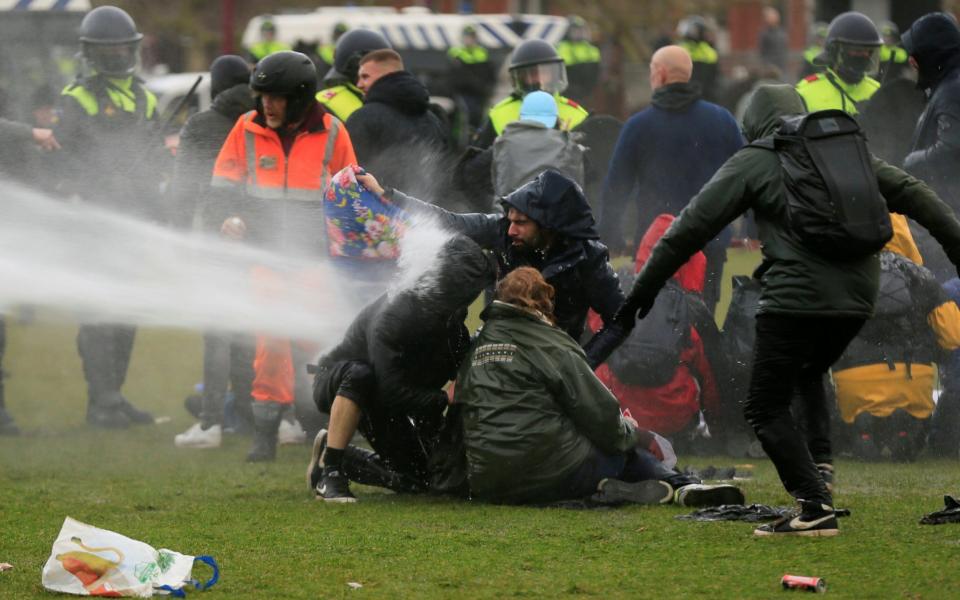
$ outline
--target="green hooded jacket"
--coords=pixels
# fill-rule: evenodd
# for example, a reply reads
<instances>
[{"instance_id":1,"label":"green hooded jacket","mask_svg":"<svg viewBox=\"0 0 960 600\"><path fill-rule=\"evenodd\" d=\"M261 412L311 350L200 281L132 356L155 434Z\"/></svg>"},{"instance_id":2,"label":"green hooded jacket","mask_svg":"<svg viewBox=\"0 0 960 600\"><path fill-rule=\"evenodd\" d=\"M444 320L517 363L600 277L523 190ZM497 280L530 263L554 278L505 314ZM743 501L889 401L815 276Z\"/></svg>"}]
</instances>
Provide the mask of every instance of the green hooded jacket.
<instances>
[{"instance_id":1,"label":"green hooded jacket","mask_svg":"<svg viewBox=\"0 0 960 600\"><path fill-rule=\"evenodd\" d=\"M585 461L593 446L607 454L623 453L637 444L634 426L622 419L618 401L593 373L580 346L563 331L531 312L496 300L481 314L485 324L460 368L457 379L456 402L462 406L463 422L470 490L474 497L498 502L521 503L551 500L563 495L562 485Z\"/></svg>"},{"instance_id":2,"label":"green hooded jacket","mask_svg":"<svg viewBox=\"0 0 960 600\"><path fill-rule=\"evenodd\" d=\"M701 189L658 243L635 282L634 289L648 297L657 292L677 269L740 214L752 208L758 226L763 262L758 272L762 286L758 314L772 314L867 318L871 316L878 291L879 265L877 254L844 262L831 261L804 246L789 229L786 220L786 199L778 156L773 151L747 146L731 157ZM960 263L960 223L949 209L926 184L874 157L873 164L879 189L890 210L912 218L929 230L940 243L954 264ZM804 103L791 85L770 85L757 89L744 116L744 134L750 142L775 133L782 116L805 113Z\"/></svg>"}]
</instances>

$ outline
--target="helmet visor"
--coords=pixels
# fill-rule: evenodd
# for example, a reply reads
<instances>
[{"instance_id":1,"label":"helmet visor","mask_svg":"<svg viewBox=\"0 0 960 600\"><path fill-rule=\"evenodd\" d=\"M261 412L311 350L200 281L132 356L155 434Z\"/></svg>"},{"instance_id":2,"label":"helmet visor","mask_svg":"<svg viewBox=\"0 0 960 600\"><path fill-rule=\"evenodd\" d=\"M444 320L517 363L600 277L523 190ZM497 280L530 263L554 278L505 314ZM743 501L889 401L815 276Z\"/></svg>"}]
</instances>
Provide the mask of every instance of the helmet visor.
<instances>
[{"instance_id":1,"label":"helmet visor","mask_svg":"<svg viewBox=\"0 0 960 600\"><path fill-rule=\"evenodd\" d=\"M522 95L532 91L542 91L553 94L562 93L567 87L567 81L565 65L559 61L543 63L514 68L510 71L512 82L515 91Z\"/></svg>"},{"instance_id":2,"label":"helmet visor","mask_svg":"<svg viewBox=\"0 0 960 600\"><path fill-rule=\"evenodd\" d=\"M116 44L85 44L84 53L86 59L97 72L108 76L125 77L134 73L137 64L139 41L130 43Z\"/></svg>"},{"instance_id":3,"label":"helmet visor","mask_svg":"<svg viewBox=\"0 0 960 600\"><path fill-rule=\"evenodd\" d=\"M856 74L862 77L863 75L875 73L879 70L879 46L844 43L839 43L837 52L836 65L839 71L851 74Z\"/></svg>"}]
</instances>

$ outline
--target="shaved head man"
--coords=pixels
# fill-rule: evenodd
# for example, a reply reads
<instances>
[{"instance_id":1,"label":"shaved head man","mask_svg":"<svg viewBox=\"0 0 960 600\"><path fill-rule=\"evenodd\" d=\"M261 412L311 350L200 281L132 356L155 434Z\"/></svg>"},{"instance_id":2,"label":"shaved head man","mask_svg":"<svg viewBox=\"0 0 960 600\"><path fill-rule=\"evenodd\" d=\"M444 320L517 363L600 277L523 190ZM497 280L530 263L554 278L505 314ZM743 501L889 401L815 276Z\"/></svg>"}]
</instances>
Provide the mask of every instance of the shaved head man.
<instances>
[{"instance_id":1,"label":"shaved head man","mask_svg":"<svg viewBox=\"0 0 960 600\"><path fill-rule=\"evenodd\" d=\"M650 66L650 78L651 88L655 90L665 85L676 83L685 83L689 81L692 75L693 65L690 54L682 47L673 45L660 48L652 55Z\"/></svg>"}]
</instances>

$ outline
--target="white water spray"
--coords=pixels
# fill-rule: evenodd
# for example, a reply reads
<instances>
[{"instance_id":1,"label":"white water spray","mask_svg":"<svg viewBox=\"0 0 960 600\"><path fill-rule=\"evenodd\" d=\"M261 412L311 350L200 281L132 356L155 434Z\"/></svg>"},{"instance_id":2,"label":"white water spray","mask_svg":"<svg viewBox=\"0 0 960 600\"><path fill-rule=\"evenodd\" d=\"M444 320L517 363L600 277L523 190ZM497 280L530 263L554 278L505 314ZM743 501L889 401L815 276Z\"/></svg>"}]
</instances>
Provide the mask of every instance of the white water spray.
<instances>
[{"instance_id":1,"label":"white water spray","mask_svg":"<svg viewBox=\"0 0 960 600\"><path fill-rule=\"evenodd\" d=\"M258 332L328 345L337 342L363 303L359 298L370 299L388 289L409 287L433 262L438 250L450 235L429 224L412 223L401 245L401 270L395 286L385 281L360 285L344 271L323 260L280 255L208 235L176 231L113 213L88 204L66 203L9 182L0 182L4 211L0 229L0 313L25 304L74 314L78 319L203 330ZM251 272L254 266L289 275L281 290L270 294L254 283ZM300 283L305 272L319 286Z\"/></svg>"}]
</instances>

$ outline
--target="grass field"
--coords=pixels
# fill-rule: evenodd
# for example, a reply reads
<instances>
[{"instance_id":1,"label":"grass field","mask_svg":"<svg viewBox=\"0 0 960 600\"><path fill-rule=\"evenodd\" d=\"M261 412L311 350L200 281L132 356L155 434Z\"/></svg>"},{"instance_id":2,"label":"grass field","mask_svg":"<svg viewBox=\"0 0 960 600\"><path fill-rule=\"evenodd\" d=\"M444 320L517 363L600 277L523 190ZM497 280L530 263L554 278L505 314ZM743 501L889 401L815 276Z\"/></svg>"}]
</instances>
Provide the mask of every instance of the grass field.
<instances>
[{"instance_id":1,"label":"grass field","mask_svg":"<svg viewBox=\"0 0 960 600\"><path fill-rule=\"evenodd\" d=\"M960 493L960 467L954 462L925 462L910 466L839 462L837 504L852 509L853 516L841 521L842 535L832 539L755 539L745 523L692 523L674 519L685 510L674 507L638 507L600 511L503 507L433 498L401 497L358 486L359 505L335 506L315 502L302 483L308 448L284 446L275 465L247 465L242 462L249 440L229 437L221 450L177 451L171 438L192 423L181 402L200 376L200 339L195 333L141 331L126 389L133 402L173 419L168 424L119 432L90 431L83 426L85 398L72 325L11 324L6 359L8 404L26 435L0 439L0 560L16 567L0 575L0 598L50 598L40 585L40 572L65 516L188 554L212 554L221 563L222 582L206 594L212 598L715 598L773 598L794 593L780 591L779 578L785 573L825 577L831 598L960 598L960 525L918 526L919 516L940 507L943 492ZM749 502L789 504L770 465L761 459L753 464L754 478L743 483ZM730 458L680 460L696 466L732 464Z\"/></svg>"}]
</instances>

